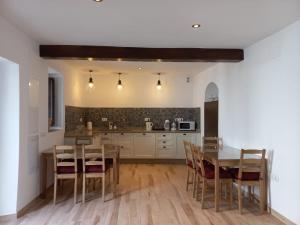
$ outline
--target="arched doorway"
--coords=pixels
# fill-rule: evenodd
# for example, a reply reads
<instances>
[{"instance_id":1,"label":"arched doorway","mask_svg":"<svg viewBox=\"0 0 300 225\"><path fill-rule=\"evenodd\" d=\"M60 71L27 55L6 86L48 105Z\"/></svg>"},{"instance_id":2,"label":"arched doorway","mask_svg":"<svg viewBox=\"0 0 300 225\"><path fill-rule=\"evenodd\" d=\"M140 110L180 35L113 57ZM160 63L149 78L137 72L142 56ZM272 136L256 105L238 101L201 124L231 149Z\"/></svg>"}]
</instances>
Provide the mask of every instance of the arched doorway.
<instances>
[{"instance_id":1,"label":"arched doorway","mask_svg":"<svg viewBox=\"0 0 300 225\"><path fill-rule=\"evenodd\" d=\"M217 85L214 83L209 83L207 87L205 92L204 113L204 136L207 137L218 137L218 105L219 93Z\"/></svg>"}]
</instances>

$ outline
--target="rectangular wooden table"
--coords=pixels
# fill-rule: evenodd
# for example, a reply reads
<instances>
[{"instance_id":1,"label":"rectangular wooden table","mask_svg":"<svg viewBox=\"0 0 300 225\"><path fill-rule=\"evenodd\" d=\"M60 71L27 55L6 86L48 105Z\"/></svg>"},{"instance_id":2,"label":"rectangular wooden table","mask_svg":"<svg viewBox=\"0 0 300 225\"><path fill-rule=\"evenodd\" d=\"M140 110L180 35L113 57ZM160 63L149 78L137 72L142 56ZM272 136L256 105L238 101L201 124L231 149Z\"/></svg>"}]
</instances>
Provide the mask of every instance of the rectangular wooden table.
<instances>
[{"instance_id":1,"label":"rectangular wooden table","mask_svg":"<svg viewBox=\"0 0 300 225\"><path fill-rule=\"evenodd\" d=\"M53 149L51 148L41 152L40 157L40 163L41 161L40 170L40 189L41 193L40 197L44 199L46 195L47 183L47 173L48 175L47 166L48 160L52 160L53 163ZM105 146L105 158L109 158L113 159L113 191L114 197L116 190L116 186L119 182L119 174L120 154L120 150L116 148L112 148L109 144L108 146ZM81 158L82 156L82 150L81 146L78 146L77 151L77 158Z\"/></svg>"},{"instance_id":2,"label":"rectangular wooden table","mask_svg":"<svg viewBox=\"0 0 300 225\"><path fill-rule=\"evenodd\" d=\"M204 148L204 158L215 166L215 210L219 212L220 192L219 168L222 167L238 167L240 162L240 149L235 148L227 146L223 146L223 147L217 150L207 150L207 152ZM265 183L265 188L266 192L264 193L267 193L267 186ZM251 157L259 157L255 155ZM264 204L265 206L266 204L266 198Z\"/></svg>"}]
</instances>

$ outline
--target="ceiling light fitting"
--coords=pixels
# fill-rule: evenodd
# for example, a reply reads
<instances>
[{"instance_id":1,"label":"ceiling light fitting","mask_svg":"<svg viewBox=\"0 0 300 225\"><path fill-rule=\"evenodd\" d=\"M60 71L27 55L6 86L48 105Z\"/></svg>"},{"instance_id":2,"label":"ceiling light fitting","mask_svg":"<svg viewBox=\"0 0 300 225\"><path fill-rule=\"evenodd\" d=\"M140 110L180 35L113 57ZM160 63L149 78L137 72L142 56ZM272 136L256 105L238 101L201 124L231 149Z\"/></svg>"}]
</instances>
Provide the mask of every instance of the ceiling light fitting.
<instances>
[{"instance_id":1,"label":"ceiling light fitting","mask_svg":"<svg viewBox=\"0 0 300 225\"><path fill-rule=\"evenodd\" d=\"M120 76L123 74L119 72L119 74L118 72L119 77L117 85L117 88L118 90L122 90L123 89L122 82L120 78Z\"/></svg>"},{"instance_id":2,"label":"ceiling light fitting","mask_svg":"<svg viewBox=\"0 0 300 225\"><path fill-rule=\"evenodd\" d=\"M89 70L90 76L88 86L89 84L89 88L93 88L94 86L92 75L93 70Z\"/></svg>"},{"instance_id":3,"label":"ceiling light fitting","mask_svg":"<svg viewBox=\"0 0 300 225\"><path fill-rule=\"evenodd\" d=\"M193 24L192 27L195 28L200 28L200 24Z\"/></svg>"},{"instance_id":4,"label":"ceiling light fitting","mask_svg":"<svg viewBox=\"0 0 300 225\"><path fill-rule=\"evenodd\" d=\"M161 72L157 73L158 77L157 85L156 86L157 90L161 90L162 88L160 77L161 73L159 73Z\"/></svg>"}]
</instances>

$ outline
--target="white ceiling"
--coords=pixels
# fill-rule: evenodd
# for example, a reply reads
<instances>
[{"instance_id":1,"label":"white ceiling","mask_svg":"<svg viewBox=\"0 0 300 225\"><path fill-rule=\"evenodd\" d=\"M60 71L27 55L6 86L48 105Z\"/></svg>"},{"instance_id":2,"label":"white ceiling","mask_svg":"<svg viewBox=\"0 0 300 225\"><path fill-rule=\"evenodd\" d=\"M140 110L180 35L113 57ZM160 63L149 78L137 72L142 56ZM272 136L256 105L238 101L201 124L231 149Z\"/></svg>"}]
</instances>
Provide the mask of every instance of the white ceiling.
<instances>
[{"instance_id":1,"label":"white ceiling","mask_svg":"<svg viewBox=\"0 0 300 225\"><path fill-rule=\"evenodd\" d=\"M300 18L300 0L294 0L174 0L105 0L101 3L97 3L92 0L0 0L0 14L26 32L41 44L64 44L87 45L122 46L157 47L196 47L227 48L243 48L267 36ZM195 23L200 23L202 28L194 30L190 27Z\"/></svg>"},{"instance_id":2,"label":"white ceiling","mask_svg":"<svg viewBox=\"0 0 300 225\"><path fill-rule=\"evenodd\" d=\"M124 73L124 75L155 75L159 72L161 72L163 76L168 75L181 75L191 77L198 74L202 71L215 64L214 63L192 62L136 62L120 61L122 62L114 61L98 61L76 60L65 60L63 61L81 74L88 74L90 69L94 70L93 74L98 75L115 75L119 72ZM139 69L140 66L143 69Z\"/></svg>"}]
</instances>

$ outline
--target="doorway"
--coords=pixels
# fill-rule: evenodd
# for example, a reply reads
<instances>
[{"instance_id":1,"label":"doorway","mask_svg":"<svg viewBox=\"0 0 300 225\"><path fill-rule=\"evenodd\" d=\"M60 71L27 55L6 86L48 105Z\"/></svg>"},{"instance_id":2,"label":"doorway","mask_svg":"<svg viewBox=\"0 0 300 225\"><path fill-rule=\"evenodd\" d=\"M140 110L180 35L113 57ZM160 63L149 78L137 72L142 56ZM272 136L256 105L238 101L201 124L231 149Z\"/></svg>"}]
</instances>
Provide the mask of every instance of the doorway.
<instances>
[{"instance_id":1,"label":"doorway","mask_svg":"<svg viewBox=\"0 0 300 225\"><path fill-rule=\"evenodd\" d=\"M218 96L218 88L216 84L214 83L209 83L207 87L205 92L204 113L204 136L207 137L218 137L218 107L219 103Z\"/></svg>"}]
</instances>

